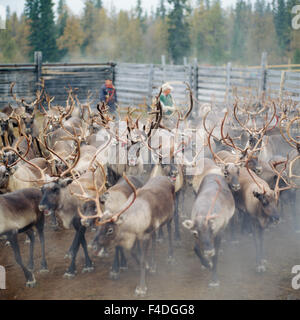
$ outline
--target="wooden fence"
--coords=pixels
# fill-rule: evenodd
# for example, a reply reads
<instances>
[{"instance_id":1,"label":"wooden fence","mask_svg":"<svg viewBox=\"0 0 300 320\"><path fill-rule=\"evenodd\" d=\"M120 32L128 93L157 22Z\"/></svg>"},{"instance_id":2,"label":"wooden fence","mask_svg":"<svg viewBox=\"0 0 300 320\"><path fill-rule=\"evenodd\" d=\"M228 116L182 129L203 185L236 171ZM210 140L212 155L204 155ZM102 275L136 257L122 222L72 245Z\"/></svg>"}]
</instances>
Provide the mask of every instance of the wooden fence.
<instances>
[{"instance_id":1,"label":"wooden fence","mask_svg":"<svg viewBox=\"0 0 300 320\"><path fill-rule=\"evenodd\" d=\"M73 89L78 88L78 98L82 103L86 100L90 91L92 94L91 100L94 99L94 105L99 99L99 93L101 86L104 82L106 76L113 76L115 63L65 64L54 63L50 64L42 64L41 52L35 52L35 64L0 65L0 109L9 103L13 103L14 101L10 93L10 84L15 81L14 91L18 97L22 97L27 101L33 101L35 97L35 93L38 88L39 80L42 76L45 81L45 87L48 94L55 97L52 105L65 105L67 94L66 90L70 85Z\"/></svg>"},{"instance_id":2,"label":"wooden fence","mask_svg":"<svg viewBox=\"0 0 300 320\"><path fill-rule=\"evenodd\" d=\"M277 66L268 66L266 52L262 56L261 65L256 67L235 67L230 63L222 67L198 65L197 61L191 64L179 65L166 65L163 60L161 65L124 63L116 64L112 63L68 64L42 64L41 53L35 52L35 64L0 65L0 108L13 101L9 92L10 82L16 82L15 91L19 97L23 97L29 101L33 100L38 81L42 76L45 80L46 90L51 96L55 96L54 103L65 105L67 87L78 88L78 96L81 101L85 101L90 90L95 105L99 98L99 90L107 75L112 76L117 89L119 105L124 106L150 105L152 100L158 93L160 86L165 82L169 82L174 88L173 95L177 105L184 105L188 104L188 99L185 82L189 84L193 91L194 98L201 103L214 101L222 106L232 102L235 97L244 94L259 94L263 92L273 98L281 97L290 99L296 102L300 102L300 71L292 70L280 70L274 68Z\"/></svg>"}]
</instances>

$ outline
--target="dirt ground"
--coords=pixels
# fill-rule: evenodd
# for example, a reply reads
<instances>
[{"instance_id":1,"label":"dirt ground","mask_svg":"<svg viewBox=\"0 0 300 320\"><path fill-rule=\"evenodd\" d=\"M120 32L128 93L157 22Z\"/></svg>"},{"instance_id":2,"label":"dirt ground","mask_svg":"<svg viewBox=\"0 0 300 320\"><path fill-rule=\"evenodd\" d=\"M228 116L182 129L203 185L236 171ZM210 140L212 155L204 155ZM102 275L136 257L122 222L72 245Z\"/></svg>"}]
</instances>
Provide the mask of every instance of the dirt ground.
<instances>
[{"instance_id":1,"label":"dirt ground","mask_svg":"<svg viewBox=\"0 0 300 320\"><path fill-rule=\"evenodd\" d=\"M300 299L300 290L293 290L291 283L293 276L291 270L294 265L300 265L300 234L296 234L293 230L291 217L288 214L280 224L270 227L265 233L265 250L267 262L267 269L265 273L259 275L255 270L255 251L254 242L251 235L244 234L239 236L239 243L235 244L231 243L229 234L225 234L222 244L223 251L219 259L219 270L220 286L216 288L209 288L210 272L201 268L200 262L193 251L194 240L191 234L181 226L182 241L180 245L175 248L176 263L171 265L167 263L167 241L157 246L157 274L147 274L148 295L143 299L151 299L165 300L174 299L178 300L191 299L268 299L291 300ZM78 254L77 261L77 276L70 280L62 278L64 273L71 261L63 259L73 239L74 231L61 229L57 231L50 230L48 220L45 229L47 262L50 272L46 274L38 274L41 258L40 245L37 237L35 249L35 275L37 282L36 288L26 288L24 275L21 269L15 262L12 250L4 241L0 241L0 264L6 267L7 273L6 290L0 290L0 300L9 299L39 299L43 300L60 299L114 300L125 299L136 299L134 291L139 279L139 272L138 267L128 254L128 270L121 272L120 280L114 281L109 278L109 272L113 257L113 252L106 258L102 258L91 256L95 266L94 272L86 274L81 273L84 262L84 256L81 248ZM25 235L19 235L20 244L23 260L27 262L29 249L29 245L24 243ZM193 196L187 196L185 203L185 212L189 214L193 201ZM87 235L88 242L92 239L94 233L88 230ZM186 191L191 195L191 189Z\"/></svg>"}]
</instances>

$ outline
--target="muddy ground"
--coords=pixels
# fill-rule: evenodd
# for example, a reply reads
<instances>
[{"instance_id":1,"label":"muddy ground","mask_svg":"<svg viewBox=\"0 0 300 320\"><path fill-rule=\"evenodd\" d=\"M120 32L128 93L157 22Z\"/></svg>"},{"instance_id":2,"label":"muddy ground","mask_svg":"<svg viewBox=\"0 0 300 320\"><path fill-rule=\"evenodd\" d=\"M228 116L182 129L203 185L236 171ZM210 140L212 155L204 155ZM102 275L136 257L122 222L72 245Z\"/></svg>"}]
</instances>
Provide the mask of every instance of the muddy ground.
<instances>
[{"instance_id":1,"label":"muddy ground","mask_svg":"<svg viewBox=\"0 0 300 320\"><path fill-rule=\"evenodd\" d=\"M221 243L223 251L219 259L219 268L220 288L209 288L210 272L202 269L199 261L193 251L194 240L191 234L181 226L182 240L180 246L176 246L175 251L176 264L172 265L167 263L167 242L157 245L157 274L147 274L148 294L144 299L179 299L286 299L291 300L300 299L300 290L293 290L291 282L294 275L290 271L294 265L300 265L300 234L293 232L293 221L288 213L281 223L268 229L265 233L265 250L267 262L267 269L265 273L259 275L255 270L255 251L254 242L251 235L245 234L239 236L239 244L232 244L228 232L224 236L225 240ZM109 278L109 272L113 257L112 250L110 256L106 258L92 257L95 265L94 273L81 274L84 262L84 256L81 248L78 254L77 261L77 276L70 280L62 278L64 273L71 261L63 259L73 239L74 231L61 229L57 232L50 229L48 219L45 229L47 259L50 272L46 274L38 274L41 256L40 245L37 238L35 249L35 275L37 282L36 288L26 288L24 274L16 263L11 248L5 245L5 241L0 241L0 265L6 266L7 273L6 290L0 290L0 299L97 299L106 300L135 299L134 290L138 283L139 275L138 267L128 253L128 270L122 272L119 280L115 281ZM27 262L29 249L29 245L24 243L25 235L19 235L20 243L23 260ZM184 211L188 214L193 203L193 195L186 198ZM88 242L92 239L94 233L88 230L87 235ZM186 192L191 194L191 189Z\"/></svg>"}]
</instances>

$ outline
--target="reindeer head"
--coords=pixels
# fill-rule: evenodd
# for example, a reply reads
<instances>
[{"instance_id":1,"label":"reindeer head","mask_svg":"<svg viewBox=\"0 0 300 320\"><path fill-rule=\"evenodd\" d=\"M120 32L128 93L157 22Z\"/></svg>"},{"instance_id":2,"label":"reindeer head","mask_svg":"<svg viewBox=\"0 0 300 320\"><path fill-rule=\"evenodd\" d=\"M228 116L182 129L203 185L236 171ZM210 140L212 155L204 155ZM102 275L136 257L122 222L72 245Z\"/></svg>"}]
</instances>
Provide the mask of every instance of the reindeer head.
<instances>
[{"instance_id":1,"label":"reindeer head","mask_svg":"<svg viewBox=\"0 0 300 320\"><path fill-rule=\"evenodd\" d=\"M56 181L44 184L41 189L42 194L42 198L39 205L39 210L41 211L45 211L49 213L53 212L58 209L60 200L61 190L65 188L73 181L70 177L65 179L59 179Z\"/></svg>"},{"instance_id":2,"label":"reindeer head","mask_svg":"<svg viewBox=\"0 0 300 320\"><path fill-rule=\"evenodd\" d=\"M280 215L277 207L277 203L275 197L275 193L271 190L267 192L261 192L253 191L253 194L254 198L259 200L261 211L262 212L273 221L279 221L280 217Z\"/></svg>"}]
</instances>

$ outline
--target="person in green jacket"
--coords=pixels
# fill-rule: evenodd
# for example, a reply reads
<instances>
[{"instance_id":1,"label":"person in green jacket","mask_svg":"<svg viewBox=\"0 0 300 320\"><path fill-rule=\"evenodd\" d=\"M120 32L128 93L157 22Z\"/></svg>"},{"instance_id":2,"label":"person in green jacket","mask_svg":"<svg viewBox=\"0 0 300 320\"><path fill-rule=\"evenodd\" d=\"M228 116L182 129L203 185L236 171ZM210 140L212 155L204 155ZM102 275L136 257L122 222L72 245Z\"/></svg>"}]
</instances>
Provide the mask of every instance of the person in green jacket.
<instances>
[{"instance_id":1,"label":"person in green jacket","mask_svg":"<svg viewBox=\"0 0 300 320\"><path fill-rule=\"evenodd\" d=\"M162 85L162 92L160 96L160 101L162 106L163 112L165 115L170 116L175 110L174 102L171 92L174 89L167 83L166 83Z\"/></svg>"}]
</instances>

